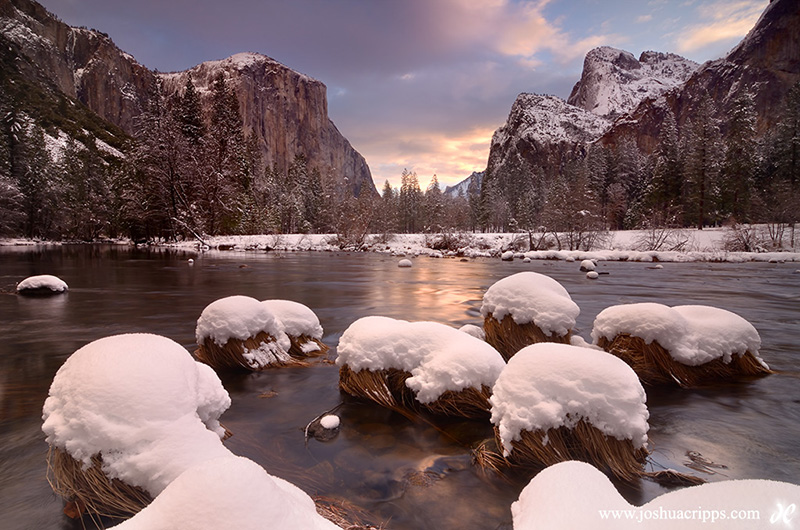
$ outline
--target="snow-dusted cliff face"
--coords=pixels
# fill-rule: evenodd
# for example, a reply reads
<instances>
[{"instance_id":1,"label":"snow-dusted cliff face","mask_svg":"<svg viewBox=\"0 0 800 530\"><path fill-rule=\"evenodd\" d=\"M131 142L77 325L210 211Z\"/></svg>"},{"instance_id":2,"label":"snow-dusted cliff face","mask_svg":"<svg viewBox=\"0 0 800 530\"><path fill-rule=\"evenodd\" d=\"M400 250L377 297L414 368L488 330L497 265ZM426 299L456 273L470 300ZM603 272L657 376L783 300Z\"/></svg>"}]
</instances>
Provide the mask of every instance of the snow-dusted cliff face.
<instances>
[{"instance_id":1,"label":"snow-dusted cliff face","mask_svg":"<svg viewBox=\"0 0 800 530\"><path fill-rule=\"evenodd\" d=\"M172 93L182 90L189 72L201 92L209 89L216 73L223 70L234 85L246 133L255 134L267 164L280 170L288 168L296 154L305 154L310 167L333 177L340 186L350 188L355 195L364 189L373 194L377 194L367 163L329 119L325 85L260 54L242 53L223 60L203 63L186 72L162 75ZM157 74L117 47L108 36L98 31L71 27L62 22L34 0L0 0L0 44L9 50L3 52L26 79L49 92L59 92L84 104L101 118L132 135L138 118L145 108L156 84Z\"/></svg>"},{"instance_id":2,"label":"snow-dusted cliff face","mask_svg":"<svg viewBox=\"0 0 800 530\"><path fill-rule=\"evenodd\" d=\"M339 184L349 187L354 195L358 195L363 188L373 195L377 194L367 162L338 130L328 116L326 87L322 82L300 73L264 55L256 53L240 53L222 60L204 62L186 71L176 73L160 74L164 82L164 88L167 93L182 93L190 74L206 109L211 107L211 88L218 73L222 72L236 94L246 134L255 136L266 164L282 172L286 171L296 155L301 154L307 158L310 167L319 170L322 175L337 175Z\"/></svg>"},{"instance_id":3,"label":"snow-dusted cliff face","mask_svg":"<svg viewBox=\"0 0 800 530\"><path fill-rule=\"evenodd\" d=\"M538 173L547 180L553 177L564 162L574 156L576 149L600 137L611 123L606 118L569 104L562 99L554 96L523 93L518 96L511 109L506 123L495 131L492 139L487 169L488 174L499 176L503 180L518 178L529 178L531 174Z\"/></svg>"},{"instance_id":4,"label":"snow-dusted cliff face","mask_svg":"<svg viewBox=\"0 0 800 530\"><path fill-rule=\"evenodd\" d=\"M643 52L638 60L629 52L605 46L593 49L585 57L582 76L573 89L567 101L571 104L610 119L630 112L644 99L657 96L668 90L685 82L700 65L675 54L649 51Z\"/></svg>"},{"instance_id":5,"label":"snow-dusted cliff face","mask_svg":"<svg viewBox=\"0 0 800 530\"><path fill-rule=\"evenodd\" d=\"M458 196L468 197L471 191L470 187L472 186L472 193L479 193L482 181L485 174L485 170L480 172L474 172L467 178L452 186L447 186L443 194L453 197L460 197Z\"/></svg>"}]
</instances>

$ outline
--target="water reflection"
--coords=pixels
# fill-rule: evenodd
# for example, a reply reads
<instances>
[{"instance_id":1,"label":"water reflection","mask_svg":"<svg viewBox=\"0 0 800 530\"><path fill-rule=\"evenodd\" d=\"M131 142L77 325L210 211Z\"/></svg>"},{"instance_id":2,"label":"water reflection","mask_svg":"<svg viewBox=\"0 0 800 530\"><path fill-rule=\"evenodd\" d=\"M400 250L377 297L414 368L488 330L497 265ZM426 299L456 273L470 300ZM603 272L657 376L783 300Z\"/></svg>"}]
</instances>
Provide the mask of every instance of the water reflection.
<instances>
[{"instance_id":1,"label":"water reflection","mask_svg":"<svg viewBox=\"0 0 800 530\"><path fill-rule=\"evenodd\" d=\"M763 339L762 355L779 374L749 382L690 391L647 391L655 464L685 470L686 451L700 452L707 460L727 466L704 479L765 478L796 481L800 471L796 440L800 439L800 324L795 264L667 264L657 270L644 263L600 263L601 279L588 280L575 263L436 259L417 257L412 268L397 268L398 259L387 255L332 253L187 253L171 251L142 251L98 246L0 251L0 286L11 286L31 274L54 273L68 282L71 291L65 296L37 299L0 294L0 508L6 527L60 529L77 527L61 515L61 502L53 496L44 478L46 445L41 434L41 407L54 374L69 354L92 340L117 333L148 332L165 335L193 350L195 321L206 305L219 298L240 293L260 299L289 298L313 308L325 329L324 341L334 347L343 331L358 318L374 314L410 320L432 320L457 326L480 323L481 294L496 280L523 269L545 273L563 283L581 309L576 331L588 340L594 317L607 306L628 302L652 301L667 304L707 304L734 311L753 322ZM234 403L221 420L235 435L227 443L234 452L256 460L270 472L294 482L311 494L353 502L395 530L509 528L510 506L525 482L484 475L469 464L470 447L492 432L486 423L466 421L412 421L374 405L357 402L339 393L336 366L324 362L308 368L290 368L253 374L221 375ZM319 414L340 405L341 433L328 443L304 439L303 427ZM665 490L651 482L622 489L628 500L642 504Z\"/></svg>"}]
</instances>

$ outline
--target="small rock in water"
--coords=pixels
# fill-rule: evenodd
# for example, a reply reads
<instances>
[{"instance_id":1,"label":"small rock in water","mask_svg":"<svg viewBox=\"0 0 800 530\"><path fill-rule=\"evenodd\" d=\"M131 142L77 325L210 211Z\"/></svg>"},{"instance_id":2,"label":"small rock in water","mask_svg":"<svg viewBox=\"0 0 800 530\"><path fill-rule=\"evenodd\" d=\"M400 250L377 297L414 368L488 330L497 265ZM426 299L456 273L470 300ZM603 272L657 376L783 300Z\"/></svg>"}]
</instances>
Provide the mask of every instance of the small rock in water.
<instances>
[{"instance_id":1,"label":"small rock in water","mask_svg":"<svg viewBox=\"0 0 800 530\"><path fill-rule=\"evenodd\" d=\"M405 268L413 267L411 266L413 265L410 259L403 259L398 262L398 267Z\"/></svg>"},{"instance_id":2,"label":"small rock in water","mask_svg":"<svg viewBox=\"0 0 800 530\"><path fill-rule=\"evenodd\" d=\"M321 418L320 425L324 428L329 430L338 428L340 424L340 418L335 415L330 414Z\"/></svg>"},{"instance_id":3,"label":"small rock in water","mask_svg":"<svg viewBox=\"0 0 800 530\"><path fill-rule=\"evenodd\" d=\"M17 293L27 295L49 295L63 293L68 290L67 284L61 279L52 275L38 275L29 277L21 281L16 287Z\"/></svg>"},{"instance_id":4,"label":"small rock in water","mask_svg":"<svg viewBox=\"0 0 800 530\"><path fill-rule=\"evenodd\" d=\"M596 269L596 265L595 262L589 259L586 259L581 262L580 266L580 270L584 272L590 271L594 271Z\"/></svg>"},{"instance_id":5,"label":"small rock in water","mask_svg":"<svg viewBox=\"0 0 800 530\"><path fill-rule=\"evenodd\" d=\"M596 279L600 276L599 275L596 271L589 271L588 273L587 271L586 277L589 279Z\"/></svg>"}]
</instances>

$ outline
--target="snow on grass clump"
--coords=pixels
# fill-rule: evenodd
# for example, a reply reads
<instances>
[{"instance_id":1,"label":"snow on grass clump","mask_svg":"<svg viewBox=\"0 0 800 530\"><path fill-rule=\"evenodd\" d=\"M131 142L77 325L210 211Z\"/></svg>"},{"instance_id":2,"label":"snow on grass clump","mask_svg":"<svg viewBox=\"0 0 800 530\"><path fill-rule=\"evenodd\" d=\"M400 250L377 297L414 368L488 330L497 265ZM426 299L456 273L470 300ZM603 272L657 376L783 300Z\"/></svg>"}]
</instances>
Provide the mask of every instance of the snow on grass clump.
<instances>
[{"instance_id":1,"label":"snow on grass clump","mask_svg":"<svg viewBox=\"0 0 800 530\"><path fill-rule=\"evenodd\" d=\"M491 387L505 364L501 355L487 343L454 328L433 322L410 322L384 317L373 316L359 319L346 330L340 339L336 363L339 367L339 388L351 395L375 402L387 408L408 415L422 409L435 414L473 418L489 416Z\"/></svg>"},{"instance_id":2,"label":"snow on grass clump","mask_svg":"<svg viewBox=\"0 0 800 530\"><path fill-rule=\"evenodd\" d=\"M102 457L102 470L107 476L141 488L155 496L180 474L195 463L228 454L221 442L224 431L217 418L230 406L230 399L216 374L206 365L196 362L184 348L168 338L147 334L126 334L99 339L77 350L57 371L43 409L43 430L51 447L64 451L85 467L93 465L93 457Z\"/></svg>"},{"instance_id":3,"label":"snow on grass clump","mask_svg":"<svg viewBox=\"0 0 800 530\"><path fill-rule=\"evenodd\" d=\"M553 343L539 343L522 349L511 359L496 381L490 401L492 405L491 421L497 428L504 453L507 457L514 449L512 442L519 441L522 431L537 432L564 427L571 429L582 419L606 435L621 440L630 440L635 449L644 448L647 442L648 420L649 414L645 404L646 395L636 375L630 367L614 356L592 349Z\"/></svg>"},{"instance_id":4,"label":"snow on grass clump","mask_svg":"<svg viewBox=\"0 0 800 530\"><path fill-rule=\"evenodd\" d=\"M323 329L316 314L308 307L300 303L289 300L271 299L262 302L268 309L272 313L277 316L283 325L285 333L290 336L298 336L305 335L317 339L321 339L323 335Z\"/></svg>"},{"instance_id":5,"label":"snow on grass clump","mask_svg":"<svg viewBox=\"0 0 800 530\"><path fill-rule=\"evenodd\" d=\"M484 318L491 314L496 320L500 321L509 314L517 324L534 323L547 334L565 335L571 330L580 311L579 307L572 300L565 288L555 280L543 274L528 271L511 275L496 282L484 293L481 313Z\"/></svg>"},{"instance_id":6,"label":"snow on grass clump","mask_svg":"<svg viewBox=\"0 0 800 530\"><path fill-rule=\"evenodd\" d=\"M202 343L205 339L210 338L219 346L223 346L232 338L243 340L256 335L260 332L264 331L276 338L281 345L288 349L289 345L283 324L269 308L254 298L238 295L219 299L208 305L203 311L197 322L196 331L196 337L198 344Z\"/></svg>"},{"instance_id":7,"label":"snow on grass clump","mask_svg":"<svg viewBox=\"0 0 800 530\"><path fill-rule=\"evenodd\" d=\"M602 472L583 462L569 461L554 465L544 470L531 480L511 507L514 530L604 529L704 529L715 526L730 528L791 528L795 512L792 507L800 497L800 485L768 480L728 480L686 488L661 495L641 507L631 505L619 494L612 483Z\"/></svg>"},{"instance_id":8,"label":"snow on grass clump","mask_svg":"<svg viewBox=\"0 0 800 530\"><path fill-rule=\"evenodd\" d=\"M321 342L323 335L323 329L317 316L309 307L295 301L274 299L262 302L281 322L290 340L291 345L288 351L290 355L299 358L327 353L329 347Z\"/></svg>"},{"instance_id":9,"label":"snow on grass clump","mask_svg":"<svg viewBox=\"0 0 800 530\"><path fill-rule=\"evenodd\" d=\"M484 318L484 327L487 342L497 349L507 360L525 346L539 342L555 342L568 343L580 309L572 300L567 290L555 280L545 275L529 271L515 274L499 280L487 289L482 301L481 312Z\"/></svg>"},{"instance_id":10,"label":"snow on grass clump","mask_svg":"<svg viewBox=\"0 0 800 530\"><path fill-rule=\"evenodd\" d=\"M248 459L230 454L226 457L210 460L187 470L173 481L152 503L131 519L111 528L119 530L171 530L177 528L197 530L217 530L224 528L243 530L256 530L266 528L274 528L284 530L340 530L337 526L317 514L313 500L301 490L289 482L270 475L256 463Z\"/></svg>"},{"instance_id":11,"label":"snow on grass clump","mask_svg":"<svg viewBox=\"0 0 800 530\"><path fill-rule=\"evenodd\" d=\"M295 362L288 352L291 347L291 342L285 331L284 324L266 305L253 298L245 296L231 296L217 300L206 307L197 321L196 336L198 347L197 358L217 369L226 368L244 368L257 371L272 366L278 366Z\"/></svg>"},{"instance_id":12,"label":"snow on grass clump","mask_svg":"<svg viewBox=\"0 0 800 530\"><path fill-rule=\"evenodd\" d=\"M52 275L37 275L26 278L16 285L16 291L21 294L30 293L60 293L68 291L68 285L61 279Z\"/></svg>"},{"instance_id":13,"label":"snow on grass clump","mask_svg":"<svg viewBox=\"0 0 800 530\"><path fill-rule=\"evenodd\" d=\"M591 335L596 344L602 338L613 340L618 334L628 334L642 339L647 343L657 342L668 351L674 360L688 366L698 366L719 358L725 363L729 363L734 355L742 355L749 351L755 355L762 344L758 332L747 320L730 311L708 306L691 305L670 307L655 303L638 303L608 307L596 317Z\"/></svg>"},{"instance_id":14,"label":"snow on grass clump","mask_svg":"<svg viewBox=\"0 0 800 530\"><path fill-rule=\"evenodd\" d=\"M486 343L468 334L446 325L433 322L409 322L376 315L356 320L344 333L339 342L336 364L340 367L346 365L353 371L395 369L411 373L405 385L413 391L418 401L422 403L431 403L446 391L459 391L470 387L479 389L483 386L491 387L505 364L498 352Z\"/></svg>"}]
</instances>

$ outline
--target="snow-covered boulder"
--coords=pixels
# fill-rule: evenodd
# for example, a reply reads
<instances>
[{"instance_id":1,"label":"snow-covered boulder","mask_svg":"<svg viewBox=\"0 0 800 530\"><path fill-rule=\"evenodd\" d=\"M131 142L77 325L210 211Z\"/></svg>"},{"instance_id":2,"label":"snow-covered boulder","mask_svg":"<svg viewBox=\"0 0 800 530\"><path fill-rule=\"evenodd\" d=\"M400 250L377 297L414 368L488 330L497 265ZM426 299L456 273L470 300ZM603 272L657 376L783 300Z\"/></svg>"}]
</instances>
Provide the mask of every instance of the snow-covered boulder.
<instances>
[{"instance_id":1,"label":"snow-covered boulder","mask_svg":"<svg viewBox=\"0 0 800 530\"><path fill-rule=\"evenodd\" d=\"M542 467L570 459L588 460L596 466L609 469L620 478L630 479L640 475L647 450L648 412L645 393L634 371L618 358L598 350L556 343L540 343L521 349L508 363L497 379L491 399L491 416L504 457L512 464L533 467Z\"/></svg>"},{"instance_id":2,"label":"snow-covered boulder","mask_svg":"<svg viewBox=\"0 0 800 530\"><path fill-rule=\"evenodd\" d=\"M273 299L262 301L268 310L278 317L284 327L284 331L291 341L290 354L296 357L303 357L315 354L322 354L329 350L328 346L322 343L323 329L317 316L309 307L297 302L288 300Z\"/></svg>"},{"instance_id":3,"label":"snow-covered boulder","mask_svg":"<svg viewBox=\"0 0 800 530\"><path fill-rule=\"evenodd\" d=\"M596 263L592 260L590 259L586 259L581 262L580 266L580 270L584 272L586 272L595 271L596 267Z\"/></svg>"},{"instance_id":4,"label":"snow-covered boulder","mask_svg":"<svg viewBox=\"0 0 800 530\"><path fill-rule=\"evenodd\" d=\"M531 480L511 507L514 530L535 530L594 529L598 530L673 529L701 530L711 527L740 528L791 528L797 516L796 502L800 497L800 486L790 483L767 480L732 480L703 484L664 494L641 506L630 505L618 492L610 480L596 468L583 462L569 461L548 467Z\"/></svg>"},{"instance_id":5,"label":"snow-covered boulder","mask_svg":"<svg viewBox=\"0 0 800 530\"><path fill-rule=\"evenodd\" d=\"M597 316L593 325L592 336L594 343L624 360L634 368L644 382L653 384L676 383L682 386L692 386L707 381L715 381L769 373L769 367L758 354L761 342L758 332L747 320L732 312L711 306L689 305L671 307L656 303L638 303L613 306L605 309Z\"/></svg>"},{"instance_id":6,"label":"snow-covered boulder","mask_svg":"<svg viewBox=\"0 0 800 530\"><path fill-rule=\"evenodd\" d=\"M403 268L409 268L413 266L413 264L411 260L406 258L405 259L401 259L398 263L398 267Z\"/></svg>"},{"instance_id":7,"label":"snow-covered boulder","mask_svg":"<svg viewBox=\"0 0 800 530\"><path fill-rule=\"evenodd\" d=\"M376 401L390 408L402 408L403 403L414 402L435 413L469 416L488 413L488 400L493 384L505 364L500 354L487 343L449 326L433 322L409 322L376 315L356 320L343 334L339 343L336 363L340 368L340 387L352 395Z\"/></svg>"},{"instance_id":8,"label":"snow-covered boulder","mask_svg":"<svg viewBox=\"0 0 800 530\"><path fill-rule=\"evenodd\" d=\"M285 331L284 324L268 306L251 297L243 296L230 296L212 302L202 312L197 322L196 331L196 339L199 347L196 353L198 359L217 369L232 368L244 368L256 371L273 366L279 366L296 362L288 352L291 346L291 342Z\"/></svg>"},{"instance_id":9,"label":"snow-covered boulder","mask_svg":"<svg viewBox=\"0 0 800 530\"><path fill-rule=\"evenodd\" d=\"M29 295L41 295L58 294L66 292L69 289L67 283L58 277L51 275L37 275L26 278L17 284L16 289L17 293Z\"/></svg>"},{"instance_id":10,"label":"snow-covered boulder","mask_svg":"<svg viewBox=\"0 0 800 530\"><path fill-rule=\"evenodd\" d=\"M484 325L487 342L496 347L507 360L523 347L538 342L554 342L569 343L571 332L580 310L562 285L548 276L534 272L526 271L509 276L498 281L488 288L483 297L481 313L485 320Z\"/></svg>"},{"instance_id":11,"label":"snow-covered boulder","mask_svg":"<svg viewBox=\"0 0 800 530\"><path fill-rule=\"evenodd\" d=\"M62 458L66 455L78 464L76 469L100 468L104 476L141 489L155 497L179 475L197 463L228 454L221 441L225 432L217 420L230 404L230 399L213 369L194 360L186 349L170 339L151 334L128 334L101 338L79 349L68 358L55 375L43 408L43 429L48 443ZM94 492L76 491L74 497L92 500ZM58 474L60 467L54 465L54 473Z\"/></svg>"},{"instance_id":12,"label":"snow-covered boulder","mask_svg":"<svg viewBox=\"0 0 800 530\"><path fill-rule=\"evenodd\" d=\"M134 517L112 528L119 530L172 530L176 528L198 530L218 530L224 528L240 530L261 530L265 528L274 528L284 530L341 530L337 526L317 514L313 500L304 492L289 482L270 475L256 463L248 459L229 454L223 457L207 461L188 469L174 480L153 502Z\"/></svg>"}]
</instances>

